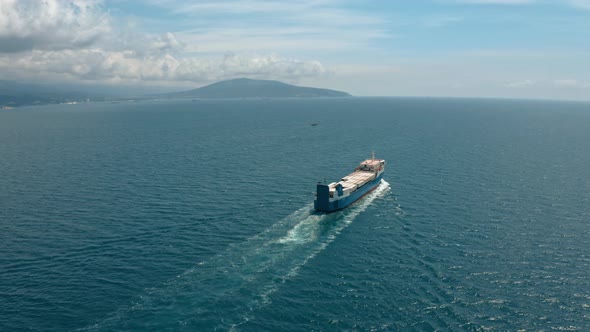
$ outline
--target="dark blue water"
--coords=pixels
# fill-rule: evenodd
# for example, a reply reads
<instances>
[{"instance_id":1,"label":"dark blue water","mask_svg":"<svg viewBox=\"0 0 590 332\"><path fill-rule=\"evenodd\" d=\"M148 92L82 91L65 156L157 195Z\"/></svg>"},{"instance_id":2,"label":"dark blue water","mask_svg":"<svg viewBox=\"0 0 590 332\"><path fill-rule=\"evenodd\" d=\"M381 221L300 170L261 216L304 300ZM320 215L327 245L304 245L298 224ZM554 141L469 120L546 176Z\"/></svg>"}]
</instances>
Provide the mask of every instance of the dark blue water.
<instances>
[{"instance_id":1,"label":"dark blue water","mask_svg":"<svg viewBox=\"0 0 590 332\"><path fill-rule=\"evenodd\" d=\"M590 103L441 99L348 98L319 100L260 100L178 101L42 106L0 112L0 331L227 330L245 331L374 330L590 330ZM312 213L314 183L346 175L373 151L388 162L384 183L370 196L344 211L328 215Z\"/></svg>"}]
</instances>

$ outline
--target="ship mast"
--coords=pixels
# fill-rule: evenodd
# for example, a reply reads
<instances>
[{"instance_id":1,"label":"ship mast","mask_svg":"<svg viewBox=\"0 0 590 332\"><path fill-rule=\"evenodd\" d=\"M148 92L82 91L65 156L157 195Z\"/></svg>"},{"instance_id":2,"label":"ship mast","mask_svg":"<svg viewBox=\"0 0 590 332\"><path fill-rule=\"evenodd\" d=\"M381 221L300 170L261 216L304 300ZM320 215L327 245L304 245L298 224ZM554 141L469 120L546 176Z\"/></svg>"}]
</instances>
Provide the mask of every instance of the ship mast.
<instances>
[{"instance_id":1,"label":"ship mast","mask_svg":"<svg viewBox=\"0 0 590 332\"><path fill-rule=\"evenodd\" d=\"M375 154L373 150L372 152L372 159L374 162L375 158Z\"/></svg>"}]
</instances>

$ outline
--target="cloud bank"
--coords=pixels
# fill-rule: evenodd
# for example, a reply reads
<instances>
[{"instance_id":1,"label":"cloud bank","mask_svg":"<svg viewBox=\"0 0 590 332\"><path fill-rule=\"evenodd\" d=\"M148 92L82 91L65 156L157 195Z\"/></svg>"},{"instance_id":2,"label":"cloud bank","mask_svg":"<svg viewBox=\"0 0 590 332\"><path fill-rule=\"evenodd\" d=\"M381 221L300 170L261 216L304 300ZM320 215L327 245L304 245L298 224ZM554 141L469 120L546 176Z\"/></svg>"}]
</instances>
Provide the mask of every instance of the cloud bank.
<instances>
[{"instance_id":1,"label":"cloud bank","mask_svg":"<svg viewBox=\"0 0 590 332\"><path fill-rule=\"evenodd\" d=\"M495 5L518 5L533 4L543 2L538 0L452 0L450 0L455 2L453 3L468 4ZM572 7L582 9L590 10L590 0L564 0L563 3ZM561 2L560 0L555 2Z\"/></svg>"},{"instance_id":2,"label":"cloud bank","mask_svg":"<svg viewBox=\"0 0 590 332\"><path fill-rule=\"evenodd\" d=\"M111 32L110 19L97 2L93 1L82 1L78 0L70 1L48 0L44 1L24 0L2 0L0 6L0 53L20 52L34 49L45 50L51 50L74 49L87 47L95 43L101 37Z\"/></svg>"},{"instance_id":3,"label":"cloud bank","mask_svg":"<svg viewBox=\"0 0 590 332\"><path fill-rule=\"evenodd\" d=\"M533 3L536 0L459 0L457 1L461 3L472 4L492 4L497 5L495 4L502 5L516 5Z\"/></svg>"},{"instance_id":4,"label":"cloud bank","mask_svg":"<svg viewBox=\"0 0 590 332\"><path fill-rule=\"evenodd\" d=\"M327 71L320 62L282 57L276 54L238 54L228 53L221 57L213 58L185 52L186 45L172 33L148 34L126 29L120 29L110 14L105 10L100 0L1 0L0 6L0 73L12 78L43 77L67 80L88 80L114 82L131 82L135 83L206 82L243 76L297 81L301 78L325 75Z\"/></svg>"},{"instance_id":5,"label":"cloud bank","mask_svg":"<svg viewBox=\"0 0 590 332\"><path fill-rule=\"evenodd\" d=\"M590 10L590 0L570 0L569 2L572 6L583 9Z\"/></svg>"}]
</instances>

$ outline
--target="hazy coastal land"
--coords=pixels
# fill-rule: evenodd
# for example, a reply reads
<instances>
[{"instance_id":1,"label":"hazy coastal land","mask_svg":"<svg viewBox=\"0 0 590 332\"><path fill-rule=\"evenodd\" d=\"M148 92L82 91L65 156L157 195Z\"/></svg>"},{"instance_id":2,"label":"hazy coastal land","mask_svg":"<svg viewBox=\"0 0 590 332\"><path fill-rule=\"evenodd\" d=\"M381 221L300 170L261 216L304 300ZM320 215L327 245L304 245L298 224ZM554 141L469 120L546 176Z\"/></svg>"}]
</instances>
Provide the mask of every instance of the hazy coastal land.
<instances>
[{"instance_id":1,"label":"hazy coastal land","mask_svg":"<svg viewBox=\"0 0 590 332\"><path fill-rule=\"evenodd\" d=\"M133 92L117 91L113 89L98 89L92 86L88 87L81 86L76 90L68 86L55 87L45 85L19 83L10 81L0 81L0 107L8 108L33 105L92 102L117 101L187 98L313 98L348 97L349 93L333 90L298 86L272 80L258 80L242 78L218 82L195 89L185 91L162 93L141 93L141 88L136 88Z\"/></svg>"}]
</instances>

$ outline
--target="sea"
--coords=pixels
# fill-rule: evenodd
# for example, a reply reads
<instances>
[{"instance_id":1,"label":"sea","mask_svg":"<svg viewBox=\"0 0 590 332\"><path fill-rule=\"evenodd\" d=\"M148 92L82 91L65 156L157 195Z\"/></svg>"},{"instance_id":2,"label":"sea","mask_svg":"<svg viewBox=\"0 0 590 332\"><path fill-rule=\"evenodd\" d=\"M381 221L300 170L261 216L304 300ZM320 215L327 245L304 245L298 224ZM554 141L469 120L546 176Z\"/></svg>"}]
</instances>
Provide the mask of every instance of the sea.
<instances>
[{"instance_id":1,"label":"sea","mask_svg":"<svg viewBox=\"0 0 590 332\"><path fill-rule=\"evenodd\" d=\"M0 331L590 331L590 102L433 98L354 98L169 100L24 107L0 111ZM316 183L335 181L349 173L373 153L387 162L383 183L371 194L346 209L330 214L315 213L312 207Z\"/></svg>"}]
</instances>

